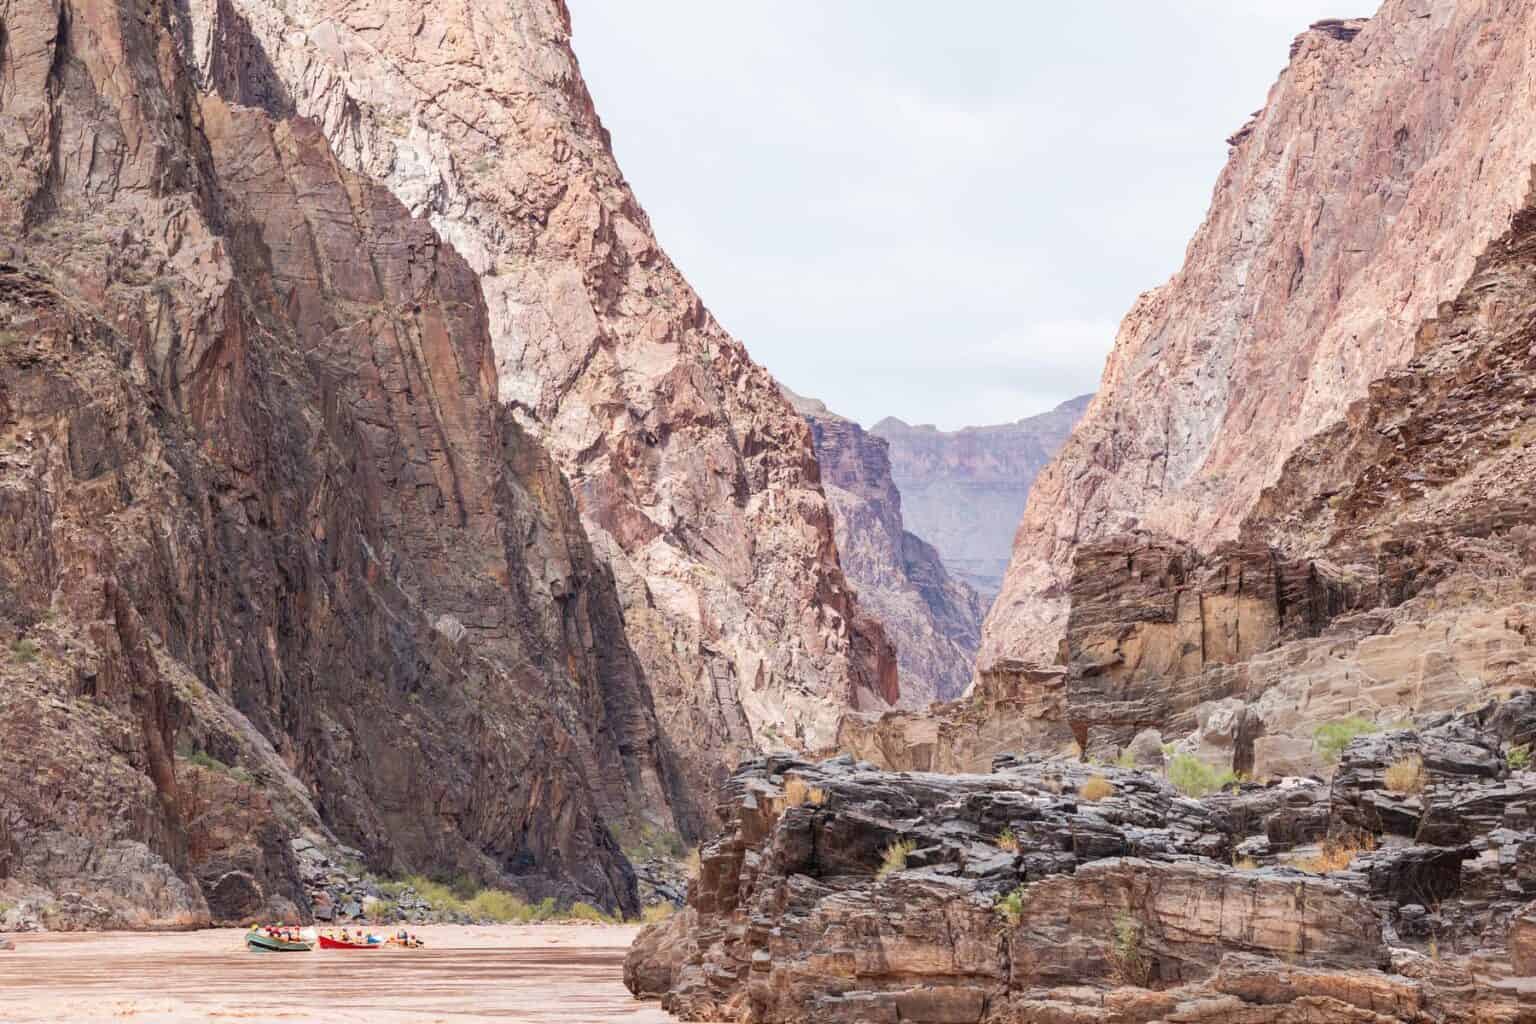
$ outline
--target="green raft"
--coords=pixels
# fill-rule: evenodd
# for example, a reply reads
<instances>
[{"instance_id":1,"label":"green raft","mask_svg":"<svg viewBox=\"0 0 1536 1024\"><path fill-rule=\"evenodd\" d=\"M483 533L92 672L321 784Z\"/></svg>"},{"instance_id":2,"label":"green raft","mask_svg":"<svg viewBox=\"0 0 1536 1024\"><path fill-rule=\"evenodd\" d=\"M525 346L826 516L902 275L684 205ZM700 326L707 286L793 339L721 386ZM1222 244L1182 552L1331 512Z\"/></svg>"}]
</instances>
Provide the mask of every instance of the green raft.
<instances>
[{"instance_id":1,"label":"green raft","mask_svg":"<svg viewBox=\"0 0 1536 1024\"><path fill-rule=\"evenodd\" d=\"M309 951L313 948L310 942L290 942L270 937L254 931L245 936L246 944L251 951L260 952L278 952Z\"/></svg>"}]
</instances>

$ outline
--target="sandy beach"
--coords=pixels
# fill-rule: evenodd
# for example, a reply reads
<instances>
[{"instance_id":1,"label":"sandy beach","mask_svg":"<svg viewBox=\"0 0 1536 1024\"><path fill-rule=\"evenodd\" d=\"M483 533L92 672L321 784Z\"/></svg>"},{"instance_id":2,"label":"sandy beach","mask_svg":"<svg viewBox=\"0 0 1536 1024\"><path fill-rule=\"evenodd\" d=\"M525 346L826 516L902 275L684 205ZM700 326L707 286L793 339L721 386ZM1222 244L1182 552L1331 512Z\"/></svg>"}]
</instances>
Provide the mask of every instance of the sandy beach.
<instances>
[{"instance_id":1,"label":"sandy beach","mask_svg":"<svg viewBox=\"0 0 1536 1024\"><path fill-rule=\"evenodd\" d=\"M548 925L487 927L432 927L419 929L429 946L422 950L256 954L245 950L240 929L164 934L110 933L15 935L16 951L0 953L0 1020L18 1023L40 1021L246 1022L260 1020L431 1024L435 1022L530 1022L660 1024L673 1020L654 1003L636 1002L622 984L622 959L637 927Z\"/></svg>"}]
</instances>

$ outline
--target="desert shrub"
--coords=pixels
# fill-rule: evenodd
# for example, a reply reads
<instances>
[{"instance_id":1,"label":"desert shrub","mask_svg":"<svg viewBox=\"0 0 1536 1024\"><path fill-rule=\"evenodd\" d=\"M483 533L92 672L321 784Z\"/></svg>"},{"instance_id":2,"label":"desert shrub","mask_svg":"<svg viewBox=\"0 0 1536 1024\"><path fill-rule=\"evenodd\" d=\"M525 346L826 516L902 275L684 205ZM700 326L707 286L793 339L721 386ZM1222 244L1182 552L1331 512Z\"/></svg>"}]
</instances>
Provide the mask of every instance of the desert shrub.
<instances>
[{"instance_id":1,"label":"desert shrub","mask_svg":"<svg viewBox=\"0 0 1536 1024\"><path fill-rule=\"evenodd\" d=\"M615 923L614 919L597 908L584 902L577 902L572 904L564 916L569 919L587 921L605 924Z\"/></svg>"},{"instance_id":2,"label":"desert shrub","mask_svg":"<svg viewBox=\"0 0 1536 1024\"><path fill-rule=\"evenodd\" d=\"M1352 716L1347 718L1319 725L1314 732L1314 745L1321 759L1328 764L1333 764L1338 761L1348 743L1356 737L1381 731L1381 727L1375 723L1363 718Z\"/></svg>"},{"instance_id":3,"label":"desert shrub","mask_svg":"<svg viewBox=\"0 0 1536 1024\"><path fill-rule=\"evenodd\" d=\"M892 873L904 870L908 857L915 847L915 842L910 840L901 840L888 845L884 851L881 865L877 872L877 877L882 878Z\"/></svg>"},{"instance_id":4,"label":"desert shrub","mask_svg":"<svg viewBox=\"0 0 1536 1024\"><path fill-rule=\"evenodd\" d=\"M40 650L37 644L29 639L19 639L12 644L13 659L19 664L29 664L36 661Z\"/></svg>"},{"instance_id":5,"label":"desert shrub","mask_svg":"<svg viewBox=\"0 0 1536 1024\"><path fill-rule=\"evenodd\" d=\"M373 920L390 921L394 920L398 913L398 906L393 900L385 899L369 899L364 901L364 912L366 917Z\"/></svg>"},{"instance_id":6,"label":"desert shrub","mask_svg":"<svg viewBox=\"0 0 1536 1024\"><path fill-rule=\"evenodd\" d=\"M996 844L999 848L1008 852L1017 852L1020 848L1020 843L1016 835L1011 828L1005 830L997 837Z\"/></svg>"},{"instance_id":7,"label":"desert shrub","mask_svg":"<svg viewBox=\"0 0 1536 1024\"><path fill-rule=\"evenodd\" d=\"M411 888L436 911L441 913L458 914L465 913L464 902L448 884L420 875L410 875L403 880L405 885Z\"/></svg>"},{"instance_id":8,"label":"desert shrub","mask_svg":"<svg viewBox=\"0 0 1536 1024\"><path fill-rule=\"evenodd\" d=\"M1102 776L1096 775L1090 778L1079 788L1078 793L1080 799L1090 802L1097 802L1112 796L1117 792L1115 786Z\"/></svg>"},{"instance_id":9,"label":"desert shrub","mask_svg":"<svg viewBox=\"0 0 1536 1024\"><path fill-rule=\"evenodd\" d=\"M669 919L674 913L676 909L673 904L666 902L645 907L642 912L642 921L647 924L657 923Z\"/></svg>"},{"instance_id":10,"label":"desert shrub","mask_svg":"<svg viewBox=\"0 0 1536 1024\"><path fill-rule=\"evenodd\" d=\"M1134 770L1137 766L1134 752L1128 748L1121 750L1114 763L1116 767L1126 770Z\"/></svg>"},{"instance_id":11,"label":"desert shrub","mask_svg":"<svg viewBox=\"0 0 1536 1024\"><path fill-rule=\"evenodd\" d=\"M825 802L826 794L825 789L809 786L801 777L795 776L790 778L785 782L783 801L785 807L799 806L808 803L819 806Z\"/></svg>"},{"instance_id":12,"label":"desert shrub","mask_svg":"<svg viewBox=\"0 0 1536 1024\"><path fill-rule=\"evenodd\" d=\"M205 751L195 751L186 757L189 763L199 767L223 773L229 773L230 767Z\"/></svg>"},{"instance_id":13,"label":"desert shrub","mask_svg":"<svg viewBox=\"0 0 1536 1024\"><path fill-rule=\"evenodd\" d=\"M1259 863L1253 857L1242 857L1234 860L1233 867L1240 870L1254 870L1259 868Z\"/></svg>"},{"instance_id":14,"label":"desert shrub","mask_svg":"<svg viewBox=\"0 0 1536 1024\"><path fill-rule=\"evenodd\" d=\"M476 920L488 920L500 923L525 922L532 920L533 912L526 902L514 894L499 889L484 889L477 893L464 904L465 914Z\"/></svg>"},{"instance_id":15,"label":"desert shrub","mask_svg":"<svg viewBox=\"0 0 1536 1024\"><path fill-rule=\"evenodd\" d=\"M1532 757L1531 744L1522 744L1510 747L1506 754L1506 760L1510 768L1516 770L1523 770L1531 767Z\"/></svg>"},{"instance_id":16,"label":"desert shrub","mask_svg":"<svg viewBox=\"0 0 1536 1024\"><path fill-rule=\"evenodd\" d=\"M1295 861L1294 866L1309 873L1320 874L1347 869L1358 854L1375 850L1377 846L1376 838L1368 833L1352 833L1336 837L1331 837L1323 842L1318 854Z\"/></svg>"},{"instance_id":17,"label":"desert shrub","mask_svg":"<svg viewBox=\"0 0 1536 1024\"><path fill-rule=\"evenodd\" d=\"M1407 795L1422 793L1427 781L1422 757L1416 753L1396 761L1386 769L1384 777L1385 788L1390 792Z\"/></svg>"},{"instance_id":18,"label":"desert shrub","mask_svg":"<svg viewBox=\"0 0 1536 1024\"><path fill-rule=\"evenodd\" d=\"M1011 924L1016 925L1022 916L1024 887L1020 885L1005 895L1000 897L994 905L994 910L1002 916Z\"/></svg>"},{"instance_id":19,"label":"desert shrub","mask_svg":"<svg viewBox=\"0 0 1536 1024\"><path fill-rule=\"evenodd\" d=\"M1145 988L1152 978L1151 962L1142 949L1142 930L1140 924L1127 913L1122 913L1116 917L1113 940L1108 951L1108 959L1116 976L1125 984Z\"/></svg>"},{"instance_id":20,"label":"desert shrub","mask_svg":"<svg viewBox=\"0 0 1536 1024\"><path fill-rule=\"evenodd\" d=\"M1187 797L1202 797L1218 791L1238 781L1238 777L1230 769L1219 769L1200 760L1192 754L1182 753L1173 756L1168 762L1166 771L1168 780L1178 792Z\"/></svg>"}]
</instances>

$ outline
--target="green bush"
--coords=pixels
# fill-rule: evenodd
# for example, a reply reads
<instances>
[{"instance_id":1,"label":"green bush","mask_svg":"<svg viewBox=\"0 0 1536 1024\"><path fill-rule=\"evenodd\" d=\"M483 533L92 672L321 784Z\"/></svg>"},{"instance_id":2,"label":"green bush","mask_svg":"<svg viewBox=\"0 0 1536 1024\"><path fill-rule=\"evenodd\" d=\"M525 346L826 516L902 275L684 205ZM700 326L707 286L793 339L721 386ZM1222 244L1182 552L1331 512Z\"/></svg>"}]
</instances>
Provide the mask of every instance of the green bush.
<instances>
[{"instance_id":1,"label":"green bush","mask_svg":"<svg viewBox=\"0 0 1536 1024\"><path fill-rule=\"evenodd\" d=\"M254 778L251 773L242 767L231 767L205 751L195 751L185 756L186 760L192 765L229 776L239 782L248 783L252 782Z\"/></svg>"},{"instance_id":2,"label":"green bush","mask_svg":"<svg viewBox=\"0 0 1536 1024\"><path fill-rule=\"evenodd\" d=\"M386 921L391 921L397 916L398 910L397 904L393 900L383 899L369 899L364 902L364 913L368 918Z\"/></svg>"},{"instance_id":3,"label":"green bush","mask_svg":"<svg viewBox=\"0 0 1536 1024\"><path fill-rule=\"evenodd\" d=\"M994 905L994 910L1002 916L1012 925L1016 925L1022 917L1024 887L1021 885L999 899Z\"/></svg>"},{"instance_id":4,"label":"green bush","mask_svg":"<svg viewBox=\"0 0 1536 1024\"><path fill-rule=\"evenodd\" d=\"M1523 770L1531 767L1532 757L1532 752L1530 743L1510 747L1506 754L1506 758L1509 768L1516 770Z\"/></svg>"},{"instance_id":5,"label":"green bush","mask_svg":"<svg viewBox=\"0 0 1536 1024\"><path fill-rule=\"evenodd\" d=\"M1364 718L1353 716L1341 720L1325 723L1317 727L1314 733L1314 746L1324 763L1335 764L1350 741L1359 736L1381 731L1381 726Z\"/></svg>"},{"instance_id":6,"label":"green bush","mask_svg":"<svg viewBox=\"0 0 1536 1024\"><path fill-rule=\"evenodd\" d=\"M1200 760L1191 754L1181 753L1173 756L1167 764L1167 778L1177 791L1188 797L1201 797L1218 791L1238 781L1238 776L1229 769L1219 769Z\"/></svg>"},{"instance_id":7,"label":"green bush","mask_svg":"<svg viewBox=\"0 0 1536 1024\"><path fill-rule=\"evenodd\" d=\"M465 912L474 920L489 920L499 923L526 922L532 919L533 909L524 901L514 894L502 890L492 889L483 889L465 903Z\"/></svg>"},{"instance_id":8,"label":"green bush","mask_svg":"<svg viewBox=\"0 0 1536 1024\"><path fill-rule=\"evenodd\" d=\"M403 880L404 884L415 890L418 895L432 906L433 910L441 913L460 914L465 912L464 902L448 884L419 875L410 875Z\"/></svg>"},{"instance_id":9,"label":"green bush","mask_svg":"<svg viewBox=\"0 0 1536 1024\"><path fill-rule=\"evenodd\" d=\"M40 652L38 645L30 639L19 639L12 644L13 659L19 664L28 664L35 662Z\"/></svg>"},{"instance_id":10,"label":"green bush","mask_svg":"<svg viewBox=\"0 0 1536 1024\"><path fill-rule=\"evenodd\" d=\"M1116 974L1123 983L1145 988L1151 981L1152 965L1142 950L1142 932L1140 924L1127 913L1122 913L1116 917L1113 943L1107 955Z\"/></svg>"}]
</instances>

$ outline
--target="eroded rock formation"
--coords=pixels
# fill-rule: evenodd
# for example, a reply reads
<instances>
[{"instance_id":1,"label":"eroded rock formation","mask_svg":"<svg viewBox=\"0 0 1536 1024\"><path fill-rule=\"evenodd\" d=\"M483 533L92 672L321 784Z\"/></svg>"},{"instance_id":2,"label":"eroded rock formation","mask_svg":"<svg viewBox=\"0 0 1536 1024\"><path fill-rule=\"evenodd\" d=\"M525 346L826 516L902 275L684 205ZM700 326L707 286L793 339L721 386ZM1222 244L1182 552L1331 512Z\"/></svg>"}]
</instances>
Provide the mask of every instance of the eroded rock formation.
<instances>
[{"instance_id":1,"label":"eroded rock formation","mask_svg":"<svg viewBox=\"0 0 1536 1024\"><path fill-rule=\"evenodd\" d=\"M706 846L686 912L641 934L626 962L626 982L684 1019L772 1022L1107 1022L1111 1024L1358 1022L1373 1024L1518 1021L1536 1012L1521 974L1531 953L1534 827L1527 808L1536 778L1505 763L1506 745L1536 728L1536 701L1528 694L1514 702L1351 743L1331 787L1314 780L1240 786L1195 800L1178 796L1159 775L1059 760L1000 758L991 774L886 773L846 757L814 765L775 757L745 765L725 789L729 829ZM1421 757L1424 773L1410 792L1380 771L1410 755Z\"/></svg>"},{"instance_id":2,"label":"eroded rock formation","mask_svg":"<svg viewBox=\"0 0 1536 1024\"><path fill-rule=\"evenodd\" d=\"M1421 326L1463 289L1479 260L1525 202L1536 157L1535 108L1523 86L1536 74L1536 12L1526 0L1386 1L1369 21L1326 22L1303 34L1261 111L1235 136L1208 215L1175 278L1139 299L1122 326L1097 395L1064 451L1035 483L1005 586L985 625L981 666L1005 655L1050 660L1065 632L1072 558L1078 546L1139 529L1209 549L1236 537L1263 489L1276 483L1287 460L1311 435L1341 421L1377 378L1414 358Z\"/></svg>"},{"instance_id":3,"label":"eroded rock formation","mask_svg":"<svg viewBox=\"0 0 1536 1024\"><path fill-rule=\"evenodd\" d=\"M946 570L978 591L984 607L998 594L1012 550L1014 537L1034 479L1062 447L1092 397L1084 395L1061 404L1053 410L1012 423L942 432L931 425L913 426L891 416L874 425L869 432L888 441L892 476L903 497L907 525L937 548Z\"/></svg>"},{"instance_id":4,"label":"eroded rock formation","mask_svg":"<svg viewBox=\"0 0 1536 1024\"><path fill-rule=\"evenodd\" d=\"M835 537L843 570L858 592L861 606L880 622L896 647L902 706L916 708L957 697L970 683L983 611L975 591L949 574L934 547L904 527L903 497L893 481L887 442L864 431L857 423L832 413L821 401L789 395L810 424L822 483L832 510Z\"/></svg>"}]
</instances>

